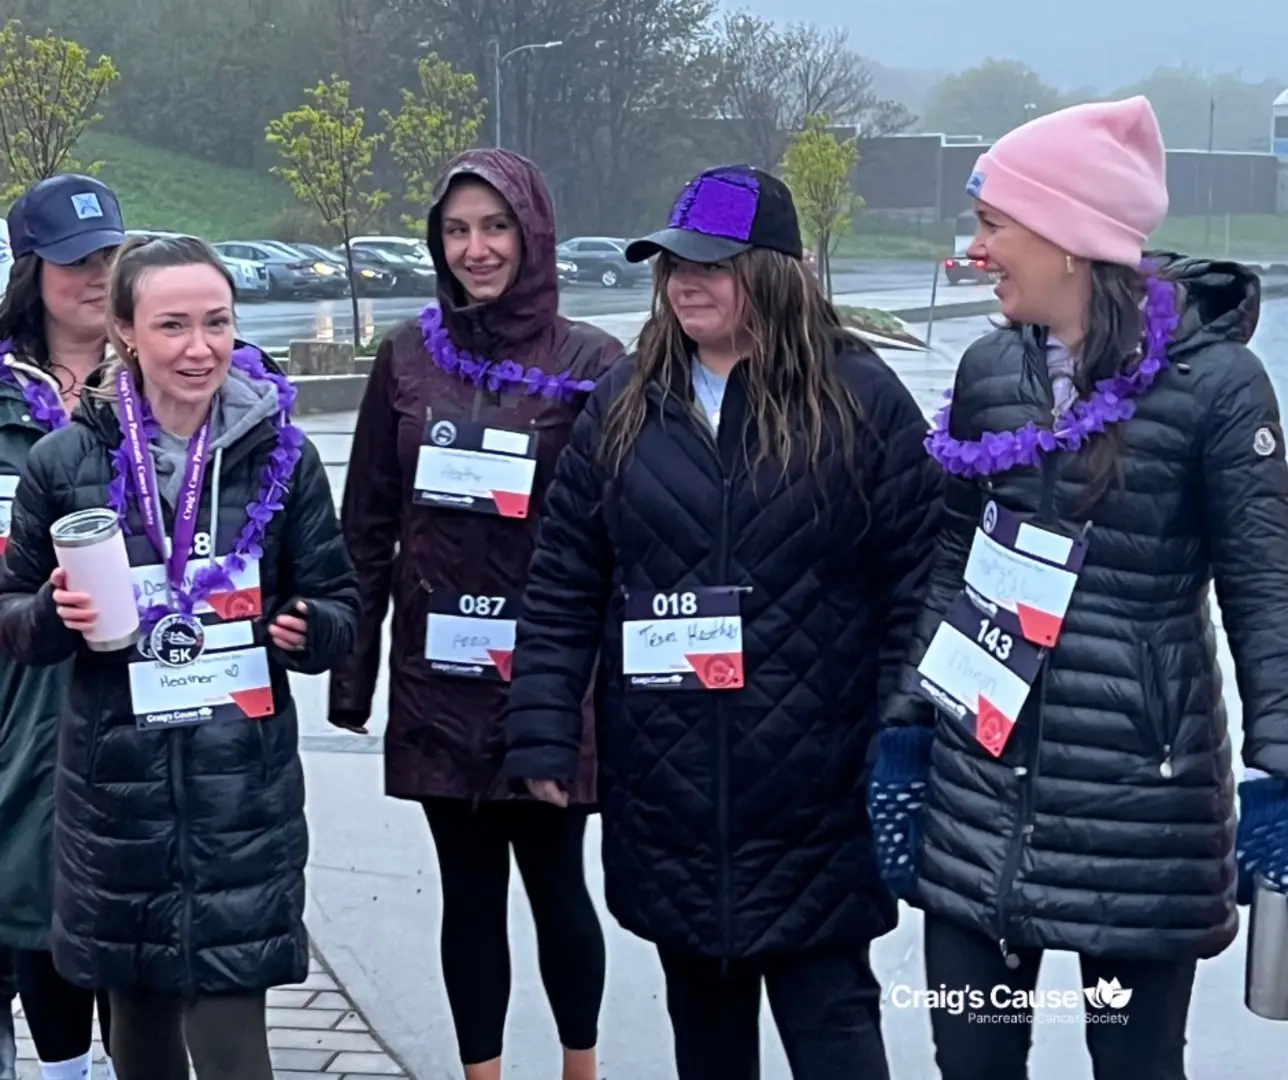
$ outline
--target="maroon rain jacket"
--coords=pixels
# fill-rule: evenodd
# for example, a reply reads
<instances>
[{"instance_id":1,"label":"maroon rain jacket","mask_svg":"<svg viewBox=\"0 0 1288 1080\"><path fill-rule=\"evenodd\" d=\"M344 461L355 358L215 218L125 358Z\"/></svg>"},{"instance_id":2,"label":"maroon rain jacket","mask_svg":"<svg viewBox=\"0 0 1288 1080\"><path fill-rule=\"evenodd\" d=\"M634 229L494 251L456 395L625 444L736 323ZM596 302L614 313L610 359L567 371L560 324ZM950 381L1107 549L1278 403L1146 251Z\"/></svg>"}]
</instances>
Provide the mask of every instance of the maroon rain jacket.
<instances>
[{"instance_id":1,"label":"maroon rain jacket","mask_svg":"<svg viewBox=\"0 0 1288 1080\"><path fill-rule=\"evenodd\" d=\"M502 776L508 684L434 674L424 658L429 591L436 588L478 595L515 595L524 586L546 491L586 393L569 402L511 393L503 398L439 371L427 353L419 323L413 318L393 330L380 346L358 416L342 509L344 536L359 576L361 614L355 650L331 675L330 716L333 723L362 723L369 717L383 653L382 628L392 596L393 614L389 661L389 716L385 744L386 792L408 800L439 796L478 800L514 797ZM493 361L509 359L553 373L569 370L578 378L595 380L624 353L621 343L597 328L559 316L554 207L538 168L513 152L489 149L468 152L454 161L437 188L427 227L444 321L456 346ZM469 511L413 505L412 484L429 409L435 419L457 417L538 432L532 511L527 519L508 519ZM522 267L512 287L496 301L471 306L447 268L441 245L441 203L452 181L463 174L483 178L501 193L515 213L523 238ZM588 708L579 780L569 796L579 804L595 800L593 726Z\"/></svg>"}]
</instances>

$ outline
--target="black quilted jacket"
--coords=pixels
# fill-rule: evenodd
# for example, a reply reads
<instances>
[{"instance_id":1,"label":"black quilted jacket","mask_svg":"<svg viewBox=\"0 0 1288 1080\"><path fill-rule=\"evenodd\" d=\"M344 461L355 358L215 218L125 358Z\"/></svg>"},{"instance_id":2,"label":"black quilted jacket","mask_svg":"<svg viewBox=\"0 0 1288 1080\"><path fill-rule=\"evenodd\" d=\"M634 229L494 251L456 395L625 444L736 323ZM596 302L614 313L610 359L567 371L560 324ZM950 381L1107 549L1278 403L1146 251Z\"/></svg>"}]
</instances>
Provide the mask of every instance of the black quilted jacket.
<instances>
[{"instance_id":1,"label":"black quilted jacket","mask_svg":"<svg viewBox=\"0 0 1288 1080\"><path fill-rule=\"evenodd\" d=\"M881 935L896 923L894 904L877 877L862 797L861 774L880 699L894 687L924 580L940 504L940 474L921 446L928 424L905 387L880 359L858 346L838 356L839 371L861 400L866 419L858 450L861 478L844 468L839 449L826 448L817 473L795 464L783 482L779 465L763 465L754 490L747 466L757 451L740 368L729 379L718 444L695 409L687 382L665 395L654 385L644 429L618 477L609 479L598 459L604 414L631 374L629 357L613 368L592 395L557 469L519 621L510 700L508 772L513 777L570 780L576 775L582 699L599 653L596 704L604 867L609 908L625 928L652 942L701 954L740 958L770 951L852 946ZM621 670L622 591L741 585L746 686L736 691L624 691Z\"/></svg>"},{"instance_id":2,"label":"black quilted jacket","mask_svg":"<svg viewBox=\"0 0 1288 1080\"><path fill-rule=\"evenodd\" d=\"M1165 370L1120 430L1122 478L1092 510L1089 553L1059 641L1000 761L989 757L957 721L938 713L914 903L1010 944L1162 959L1215 956L1236 934L1234 839L1235 807L1231 752L1208 595L1214 581L1235 665L1243 711L1245 761L1275 775L1288 775L1288 469L1276 396L1260 360L1246 346L1257 323L1259 288L1255 275L1231 263L1175 262L1170 273L1182 281L1190 297ZM1061 454L982 482L952 480L946 494L948 524L940 540L911 660L918 663L946 605L960 588L969 545L986 495L1017 512L1045 512L1075 526L1087 472L1086 459ZM1052 396L1040 342L1029 332L998 330L968 349L957 374L951 426L958 439L1050 421ZM933 724L936 714L917 699L895 696L886 719L893 724Z\"/></svg>"},{"instance_id":3,"label":"black quilted jacket","mask_svg":"<svg viewBox=\"0 0 1288 1080\"><path fill-rule=\"evenodd\" d=\"M59 729L55 798L53 951L60 974L78 986L116 990L147 990L186 996L230 993L298 982L308 973L308 941L303 919L308 842L296 712L287 672L323 673L351 649L357 617L357 582L343 543L328 483L316 449L308 442L264 541L259 574L265 618L253 626L257 644L267 644L266 622L300 597L309 602L309 645L303 652L267 651L277 713L268 719L149 731L136 730L127 675L128 652L94 653L57 618L47 580L56 563L48 528L57 518L76 510L107 505L112 452L122 435L111 403L87 398L70 425L45 437L33 448L15 499L5 578L0 593L0 650L24 664L45 665L73 659L72 674ZM215 553L230 551L277 438L268 420L261 420L212 456L197 514L197 536L210 537L212 481L219 476ZM133 566L158 563L132 501L126 545ZM166 503L163 516L169 534L174 507Z\"/></svg>"}]
</instances>

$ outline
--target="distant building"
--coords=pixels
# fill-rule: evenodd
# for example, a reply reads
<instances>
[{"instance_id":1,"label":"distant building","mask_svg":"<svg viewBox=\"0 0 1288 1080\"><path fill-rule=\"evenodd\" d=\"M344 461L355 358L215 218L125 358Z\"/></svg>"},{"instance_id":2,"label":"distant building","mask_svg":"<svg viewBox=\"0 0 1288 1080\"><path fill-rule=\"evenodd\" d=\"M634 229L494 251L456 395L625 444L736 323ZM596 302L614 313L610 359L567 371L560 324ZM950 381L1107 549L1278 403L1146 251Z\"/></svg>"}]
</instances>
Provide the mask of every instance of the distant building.
<instances>
[{"instance_id":1,"label":"distant building","mask_svg":"<svg viewBox=\"0 0 1288 1080\"><path fill-rule=\"evenodd\" d=\"M1272 129L1271 138L1272 152L1282 159L1288 160L1288 88L1276 98L1272 108Z\"/></svg>"}]
</instances>

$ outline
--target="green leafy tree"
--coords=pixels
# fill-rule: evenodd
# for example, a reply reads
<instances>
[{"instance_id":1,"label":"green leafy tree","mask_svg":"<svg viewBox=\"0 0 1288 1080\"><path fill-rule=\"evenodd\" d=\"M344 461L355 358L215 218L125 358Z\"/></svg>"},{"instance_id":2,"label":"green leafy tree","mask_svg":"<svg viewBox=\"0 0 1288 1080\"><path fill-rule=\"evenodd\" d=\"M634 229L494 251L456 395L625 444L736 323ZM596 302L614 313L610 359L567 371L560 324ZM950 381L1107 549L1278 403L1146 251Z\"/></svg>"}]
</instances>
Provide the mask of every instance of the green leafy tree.
<instances>
[{"instance_id":1,"label":"green leafy tree","mask_svg":"<svg viewBox=\"0 0 1288 1080\"><path fill-rule=\"evenodd\" d=\"M306 91L310 103L287 112L267 125L266 138L285 161L270 171L284 179L300 200L312 206L324 223L336 230L343 239L352 308L354 344L359 347L361 341L356 281L350 240L388 201L388 193L370 188L372 157L384 136L366 133L364 110L350 104L350 82L335 76Z\"/></svg>"},{"instance_id":2,"label":"green leafy tree","mask_svg":"<svg viewBox=\"0 0 1288 1080\"><path fill-rule=\"evenodd\" d=\"M486 101L479 98L477 82L473 74L461 72L434 53L418 61L419 92L401 89L401 107L397 115L385 110L380 114L387 127L389 152L402 169L406 179L405 200L414 207L425 208L430 204L433 187L448 161L457 154L474 146L486 115ZM418 231L423 226L422 215L412 214L401 219L409 230Z\"/></svg>"},{"instance_id":3,"label":"green leafy tree","mask_svg":"<svg viewBox=\"0 0 1288 1080\"><path fill-rule=\"evenodd\" d=\"M856 138L838 139L829 126L827 115L811 115L805 119L804 127L790 139L782 164L783 179L793 194L805 239L817 252L820 272L828 298L832 296L831 256L840 240L849 230L853 215L864 203L853 189L852 176L859 159Z\"/></svg>"},{"instance_id":4,"label":"green leafy tree","mask_svg":"<svg viewBox=\"0 0 1288 1080\"><path fill-rule=\"evenodd\" d=\"M952 135L977 135L992 140L1030 120L1060 108L1066 103L1058 91L1044 83L1032 69L1019 61L989 59L976 66L943 79L930 93L920 126L921 130Z\"/></svg>"},{"instance_id":5,"label":"green leafy tree","mask_svg":"<svg viewBox=\"0 0 1288 1080\"><path fill-rule=\"evenodd\" d=\"M51 29L40 36L27 35L14 19L0 27L0 197L13 197L35 183L61 172L94 172L99 163L79 164L71 155L84 130L102 118L96 110L103 93L120 77L110 58L103 56L93 63L87 50L75 41L59 37Z\"/></svg>"}]
</instances>

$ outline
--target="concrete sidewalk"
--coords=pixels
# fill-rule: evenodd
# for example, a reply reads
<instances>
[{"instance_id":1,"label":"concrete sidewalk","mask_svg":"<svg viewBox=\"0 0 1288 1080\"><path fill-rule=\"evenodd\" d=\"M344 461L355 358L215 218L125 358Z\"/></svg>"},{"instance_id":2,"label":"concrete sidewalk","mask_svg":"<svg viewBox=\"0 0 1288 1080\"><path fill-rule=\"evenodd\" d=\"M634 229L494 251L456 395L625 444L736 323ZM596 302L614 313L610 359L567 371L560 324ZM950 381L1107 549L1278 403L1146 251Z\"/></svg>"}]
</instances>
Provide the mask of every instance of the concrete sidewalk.
<instances>
[{"instance_id":1,"label":"concrete sidewalk","mask_svg":"<svg viewBox=\"0 0 1288 1080\"><path fill-rule=\"evenodd\" d=\"M271 991L268 1000L269 1041L276 1080L304 1080L321 1076L333 1080L388 1080L408 1076L373 1033L367 1021L335 979L329 968L316 956L311 960L309 976L303 984ZM40 1080L40 1069L20 1006L16 1010L20 1080ZM95 1077L102 1076L102 1044L95 1038Z\"/></svg>"}]
</instances>

